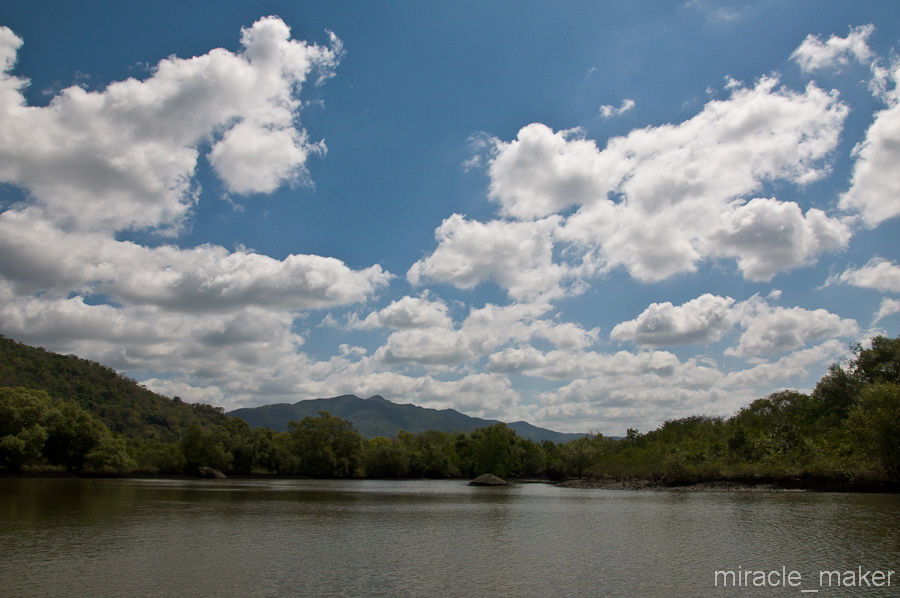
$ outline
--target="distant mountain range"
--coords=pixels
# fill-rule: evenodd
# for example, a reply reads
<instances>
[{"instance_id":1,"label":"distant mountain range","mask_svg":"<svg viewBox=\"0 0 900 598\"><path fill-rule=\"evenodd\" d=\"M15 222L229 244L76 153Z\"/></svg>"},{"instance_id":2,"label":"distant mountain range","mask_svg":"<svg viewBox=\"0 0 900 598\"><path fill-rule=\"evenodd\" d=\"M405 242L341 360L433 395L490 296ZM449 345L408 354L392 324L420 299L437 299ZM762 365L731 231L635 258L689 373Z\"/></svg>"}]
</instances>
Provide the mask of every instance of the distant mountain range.
<instances>
[{"instance_id":1,"label":"distant mountain range","mask_svg":"<svg viewBox=\"0 0 900 598\"><path fill-rule=\"evenodd\" d=\"M419 433L434 430L446 432L467 432L494 424L499 421L471 417L451 409L440 410L425 408L410 404L396 404L377 395L364 399L351 394L336 397L306 400L291 404L286 403L239 409L229 412L228 415L239 417L254 427L263 427L278 431L286 431L290 420L298 421L307 416L314 416L323 411L350 421L358 432L368 438L379 436L391 438L401 431ZM523 421L506 424L521 437L535 441L549 440L558 443L567 442L584 435L558 432L535 426Z\"/></svg>"}]
</instances>

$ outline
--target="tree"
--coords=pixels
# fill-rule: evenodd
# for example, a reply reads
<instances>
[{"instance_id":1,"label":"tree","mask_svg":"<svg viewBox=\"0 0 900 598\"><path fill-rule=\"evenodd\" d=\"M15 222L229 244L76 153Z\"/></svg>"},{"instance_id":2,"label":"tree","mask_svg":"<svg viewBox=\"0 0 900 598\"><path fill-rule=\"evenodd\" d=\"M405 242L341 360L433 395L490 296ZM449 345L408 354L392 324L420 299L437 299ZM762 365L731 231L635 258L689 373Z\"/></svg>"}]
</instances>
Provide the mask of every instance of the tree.
<instances>
[{"instance_id":1,"label":"tree","mask_svg":"<svg viewBox=\"0 0 900 598\"><path fill-rule=\"evenodd\" d=\"M0 389L0 465L15 470L34 465L60 465L73 472L89 469L94 471L115 472L127 471L135 465L126 453L124 440L116 436L97 418L73 401L51 398L45 391L6 387Z\"/></svg>"},{"instance_id":2,"label":"tree","mask_svg":"<svg viewBox=\"0 0 900 598\"><path fill-rule=\"evenodd\" d=\"M185 458L187 471L195 472L201 467L210 467L223 472L227 471L233 460L233 455L226 448L222 438L215 431L202 429L199 425L193 425L185 434L181 440L180 445Z\"/></svg>"},{"instance_id":3,"label":"tree","mask_svg":"<svg viewBox=\"0 0 900 598\"><path fill-rule=\"evenodd\" d=\"M566 472L581 478L597 460L604 451L603 438L600 433L595 436L586 436L574 439L562 446L561 455Z\"/></svg>"},{"instance_id":4,"label":"tree","mask_svg":"<svg viewBox=\"0 0 900 598\"><path fill-rule=\"evenodd\" d=\"M366 444L364 463L365 472L367 476L382 478L396 478L406 476L409 472L409 456L396 438L394 440L379 436L368 440Z\"/></svg>"},{"instance_id":5,"label":"tree","mask_svg":"<svg viewBox=\"0 0 900 598\"><path fill-rule=\"evenodd\" d=\"M872 338L869 349L865 349L859 344L855 345L853 351L855 358L851 364L852 371L860 382L864 384L871 384L883 382L894 383L900 383L900 337L893 339L882 336Z\"/></svg>"},{"instance_id":6,"label":"tree","mask_svg":"<svg viewBox=\"0 0 900 598\"><path fill-rule=\"evenodd\" d=\"M353 428L350 422L323 411L316 417L306 416L299 422L289 421L289 443L292 451L299 459L299 472L306 475L325 477L347 477L361 474L363 438Z\"/></svg>"},{"instance_id":7,"label":"tree","mask_svg":"<svg viewBox=\"0 0 900 598\"><path fill-rule=\"evenodd\" d=\"M851 409L849 423L851 428L864 448L866 454L877 463L896 480L900 480L900 384L883 382L867 386L861 391L858 401Z\"/></svg>"},{"instance_id":8,"label":"tree","mask_svg":"<svg viewBox=\"0 0 900 598\"><path fill-rule=\"evenodd\" d=\"M489 473L503 477L521 474L522 469L522 450L518 443L516 432L501 422L493 425L475 430L470 435L470 471L472 475L479 475Z\"/></svg>"}]
</instances>

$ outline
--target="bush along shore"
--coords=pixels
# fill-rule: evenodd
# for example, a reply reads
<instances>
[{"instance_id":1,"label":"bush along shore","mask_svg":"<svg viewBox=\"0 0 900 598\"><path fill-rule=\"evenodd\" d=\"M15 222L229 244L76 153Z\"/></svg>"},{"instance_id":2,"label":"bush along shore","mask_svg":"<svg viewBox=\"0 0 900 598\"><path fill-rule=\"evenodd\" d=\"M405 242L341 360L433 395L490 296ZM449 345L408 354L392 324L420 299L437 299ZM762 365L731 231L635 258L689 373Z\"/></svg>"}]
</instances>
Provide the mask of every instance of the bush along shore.
<instances>
[{"instance_id":1,"label":"bush along shore","mask_svg":"<svg viewBox=\"0 0 900 598\"><path fill-rule=\"evenodd\" d=\"M795 488L819 490L897 491L900 484L900 338L877 337L866 347L856 344L845 363L832 365L810 394L784 390L754 401L730 417L696 416L670 420L646 434L630 428L623 439L591 434L562 444L524 440L502 422L467 433L430 432L364 439L347 421L324 412L291 423L286 433L257 428L208 406L190 406L175 399L160 399L174 404L161 406L142 396L125 409L115 409L115 397L102 387L91 388L91 397L106 397L105 402L72 399L59 389L80 388L83 382L71 380L41 361L40 368L56 371L53 381L40 389L38 374L29 376L27 386L0 386L0 474L16 475L195 475L210 468L231 476L298 476L332 478L472 478L488 472L506 479L545 478L567 486L629 489L687 487L710 489L767 488ZM18 345L16 367L35 369ZM153 417L140 409L155 409Z\"/></svg>"}]
</instances>

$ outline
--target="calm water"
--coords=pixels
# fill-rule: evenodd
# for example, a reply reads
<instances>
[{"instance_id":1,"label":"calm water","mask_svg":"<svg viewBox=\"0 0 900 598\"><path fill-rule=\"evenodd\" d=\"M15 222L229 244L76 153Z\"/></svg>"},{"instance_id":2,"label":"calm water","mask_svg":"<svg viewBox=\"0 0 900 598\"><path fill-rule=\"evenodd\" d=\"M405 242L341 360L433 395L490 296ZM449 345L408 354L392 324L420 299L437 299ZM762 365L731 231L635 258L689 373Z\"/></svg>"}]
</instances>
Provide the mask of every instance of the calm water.
<instances>
[{"instance_id":1,"label":"calm water","mask_svg":"<svg viewBox=\"0 0 900 598\"><path fill-rule=\"evenodd\" d=\"M298 595L407 596L900 596L900 495L738 492L630 491L576 490L531 483L504 488L470 488L460 481L152 480L0 479L0 596L294 596ZM799 571L803 585L785 589L715 587L715 570L776 570ZM819 570L859 570L895 571L891 588L820 588Z\"/></svg>"}]
</instances>

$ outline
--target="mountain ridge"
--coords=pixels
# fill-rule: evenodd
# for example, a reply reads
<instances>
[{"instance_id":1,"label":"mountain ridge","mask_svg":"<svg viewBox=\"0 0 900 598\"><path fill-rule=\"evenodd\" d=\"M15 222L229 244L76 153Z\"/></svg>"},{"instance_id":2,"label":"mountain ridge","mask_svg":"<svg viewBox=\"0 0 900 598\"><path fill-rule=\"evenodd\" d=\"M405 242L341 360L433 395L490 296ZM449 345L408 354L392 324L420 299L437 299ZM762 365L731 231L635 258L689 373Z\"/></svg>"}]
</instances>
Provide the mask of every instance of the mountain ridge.
<instances>
[{"instance_id":1,"label":"mountain ridge","mask_svg":"<svg viewBox=\"0 0 900 598\"><path fill-rule=\"evenodd\" d=\"M467 432L495 424L500 421L469 416L453 409L437 409L422 407L409 403L395 403L377 394L367 398L350 395L302 400L295 403L281 403L231 410L227 415L241 418L253 427L263 427L278 431L287 430L289 420L299 421L305 416L314 416L323 411L350 421L358 432L368 438L379 436L391 438L401 431L420 433L432 430L446 432ZM538 442L548 439L559 444L586 435L560 432L539 427L523 421L505 423L521 437Z\"/></svg>"}]
</instances>

